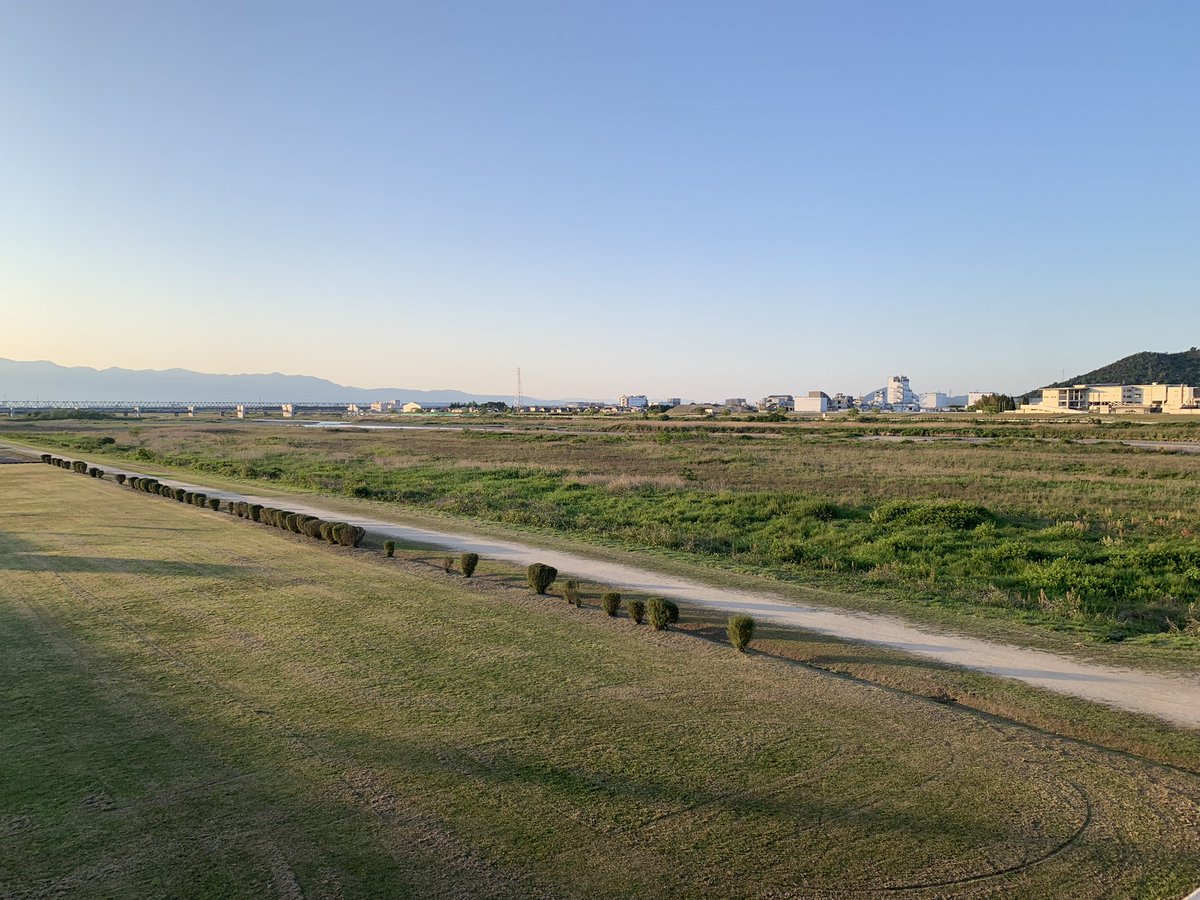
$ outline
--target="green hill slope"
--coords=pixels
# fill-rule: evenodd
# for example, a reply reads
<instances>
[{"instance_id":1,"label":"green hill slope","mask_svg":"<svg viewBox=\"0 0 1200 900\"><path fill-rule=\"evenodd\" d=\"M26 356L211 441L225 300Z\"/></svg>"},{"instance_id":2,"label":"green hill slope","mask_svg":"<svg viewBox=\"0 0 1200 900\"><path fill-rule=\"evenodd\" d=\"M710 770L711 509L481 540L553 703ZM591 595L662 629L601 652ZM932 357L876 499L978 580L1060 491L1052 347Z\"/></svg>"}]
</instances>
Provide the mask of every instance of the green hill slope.
<instances>
[{"instance_id":1,"label":"green hill slope","mask_svg":"<svg viewBox=\"0 0 1200 900\"><path fill-rule=\"evenodd\" d=\"M1200 384L1200 348L1193 347L1188 350L1175 353L1145 351L1134 354L1087 373L1047 386L1052 387L1064 387L1076 384L1135 383L1177 383Z\"/></svg>"}]
</instances>

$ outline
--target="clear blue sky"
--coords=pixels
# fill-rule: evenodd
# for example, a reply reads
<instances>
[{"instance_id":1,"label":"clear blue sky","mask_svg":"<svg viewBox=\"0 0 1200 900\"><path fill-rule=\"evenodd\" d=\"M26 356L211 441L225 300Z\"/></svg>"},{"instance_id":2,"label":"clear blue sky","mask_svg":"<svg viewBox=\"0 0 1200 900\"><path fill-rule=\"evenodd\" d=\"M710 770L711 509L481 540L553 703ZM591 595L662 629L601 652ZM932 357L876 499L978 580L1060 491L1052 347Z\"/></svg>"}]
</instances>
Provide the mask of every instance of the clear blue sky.
<instances>
[{"instance_id":1,"label":"clear blue sky","mask_svg":"<svg viewBox=\"0 0 1200 900\"><path fill-rule=\"evenodd\" d=\"M906 372L917 390L1026 389L1142 349L1181 350L1200 342L1200 4L1192 2L610 2L158 2L1 0L0 26L0 356L83 365L309 373L352 384L510 392L518 364L531 396L613 396L626 392L708 398L823 389L862 392Z\"/></svg>"}]
</instances>

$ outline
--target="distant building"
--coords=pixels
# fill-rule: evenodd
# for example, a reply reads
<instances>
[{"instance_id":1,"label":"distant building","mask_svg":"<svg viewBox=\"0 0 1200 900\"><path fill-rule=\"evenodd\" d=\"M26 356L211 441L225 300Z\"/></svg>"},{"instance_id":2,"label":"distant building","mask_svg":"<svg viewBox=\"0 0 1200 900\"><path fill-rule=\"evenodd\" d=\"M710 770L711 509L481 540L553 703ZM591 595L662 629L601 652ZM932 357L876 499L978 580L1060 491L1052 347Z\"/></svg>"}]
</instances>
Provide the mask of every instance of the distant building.
<instances>
[{"instance_id":1,"label":"distant building","mask_svg":"<svg viewBox=\"0 0 1200 900\"><path fill-rule=\"evenodd\" d=\"M920 406L922 410L937 410L950 408L949 395L941 392L927 392L920 395Z\"/></svg>"},{"instance_id":2,"label":"distant building","mask_svg":"<svg viewBox=\"0 0 1200 900\"><path fill-rule=\"evenodd\" d=\"M650 405L646 395L624 395L619 398L618 404L621 409L645 409Z\"/></svg>"},{"instance_id":3,"label":"distant building","mask_svg":"<svg viewBox=\"0 0 1200 900\"><path fill-rule=\"evenodd\" d=\"M759 400L759 409L763 411L792 411L795 407L795 399L793 395L769 395Z\"/></svg>"},{"instance_id":4,"label":"distant building","mask_svg":"<svg viewBox=\"0 0 1200 900\"><path fill-rule=\"evenodd\" d=\"M829 410L834 411L847 410L855 406L855 401L852 396L838 391L829 401Z\"/></svg>"},{"instance_id":5,"label":"distant building","mask_svg":"<svg viewBox=\"0 0 1200 900\"><path fill-rule=\"evenodd\" d=\"M735 398L727 398L723 400L722 405L731 408L741 409L747 407L747 399L745 398L733 397Z\"/></svg>"},{"instance_id":6,"label":"distant building","mask_svg":"<svg viewBox=\"0 0 1200 900\"><path fill-rule=\"evenodd\" d=\"M681 398L677 397L670 397L672 398L667 398L657 401L656 405L663 406L669 408L673 408L681 405Z\"/></svg>"},{"instance_id":7,"label":"distant building","mask_svg":"<svg viewBox=\"0 0 1200 900\"><path fill-rule=\"evenodd\" d=\"M1200 388L1182 384L1152 384L1128 385L1110 384L1090 385L1084 384L1063 388L1043 388L1040 403L1022 405L1018 412L1027 413L1057 412L1062 413L1082 412L1097 413L1153 414L1157 413L1200 414Z\"/></svg>"},{"instance_id":8,"label":"distant building","mask_svg":"<svg viewBox=\"0 0 1200 900\"><path fill-rule=\"evenodd\" d=\"M797 412L814 413L824 413L829 410L830 398L824 392L818 391L810 391L807 396L795 398L793 409Z\"/></svg>"},{"instance_id":9,"label":"distant building","mask_svg":"<svg viewBox=\"0 0 1200 900\"><path fill-rule=\"evenodd\" d=\"M859 406L863 408L872 408L887 411L899 411L916 412L921 409L920 399L912 390L907 376L903 375L889 376L886 386L863 395L859 402Z\"/></svg>"},{"instance_id":10,"label":"distant building","mask_svg":"<svg viewBox=\"0 0 1200 900\"><path fill-rule=\"evenodd\" d=\"M424 408L421 403L413 402L407 402L401 408L402 412L407 413L413 413L422 411Z\"/></svg>"}]
</instances>

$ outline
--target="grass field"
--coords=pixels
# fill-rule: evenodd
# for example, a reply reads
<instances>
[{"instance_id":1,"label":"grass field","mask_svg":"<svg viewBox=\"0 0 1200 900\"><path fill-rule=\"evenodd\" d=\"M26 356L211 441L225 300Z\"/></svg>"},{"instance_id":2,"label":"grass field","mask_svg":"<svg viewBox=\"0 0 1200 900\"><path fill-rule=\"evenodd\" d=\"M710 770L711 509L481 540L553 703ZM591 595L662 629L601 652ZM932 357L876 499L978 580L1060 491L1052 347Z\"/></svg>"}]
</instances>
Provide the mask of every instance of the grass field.
<instances>
[{"instance_id":1,"label":"grass field","mask_svg":"<svg viewBox=\"0 0 1200 900\"><path fill-rule=\"evenodd\" d=\"M242 423L48 423L12 433L43 446L355 499L676 556L703 564L876 599L919 616L928 610L951 611L1100 643L1128 643L1145 649L1147 656L1175 654L1200 659L1200 456L1123 446L1115 439L1200 435L1196 423L1112 424L921 420L921 426L896 422L775 424L581 423L526 428L517 432L329 431Z\"/></svg>"},{"instance_id":2,"label":"grass field","mask_svg":"<svg viewBox=\"0 0 1200 900\"><path fill-rule=\"evenodd\" d=\"M1142 737L1170 766L897 690L886 689L676 632L663 634L557 600L530 598L509 573L485 564L471 581L439 574L412 552L388 561L375 552L339 549L40 465L0 465L0 698L5 777L0 792L0 895L337 896L836 896L857 893L909 896L1179 896L1200 882L1200 775L1190 769L1187 736L1149 726ZM937 672L907 660L911 680L937 679Z\"/></svg>"}]
</instances>

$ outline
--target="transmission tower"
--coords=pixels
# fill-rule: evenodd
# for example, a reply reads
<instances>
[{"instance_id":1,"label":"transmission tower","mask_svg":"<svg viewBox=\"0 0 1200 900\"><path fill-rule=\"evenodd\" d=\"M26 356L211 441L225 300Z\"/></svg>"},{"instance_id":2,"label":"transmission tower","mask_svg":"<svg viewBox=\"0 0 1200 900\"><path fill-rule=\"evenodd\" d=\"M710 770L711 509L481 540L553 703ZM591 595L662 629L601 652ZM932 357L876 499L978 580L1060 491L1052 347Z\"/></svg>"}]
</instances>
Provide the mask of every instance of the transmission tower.
<instances>
[{"instance_id":1,"label":"transmission tower","mask_svg":"<svg viewBox=\"0 0 1200 900\"><path fill-rule=\"evenodd\" d=\"M521 369L518 367L516 371L516 391L514 401L514 409L519 410L523 405L522 383L521 374Z\"/></svg>"}]
</instances>

